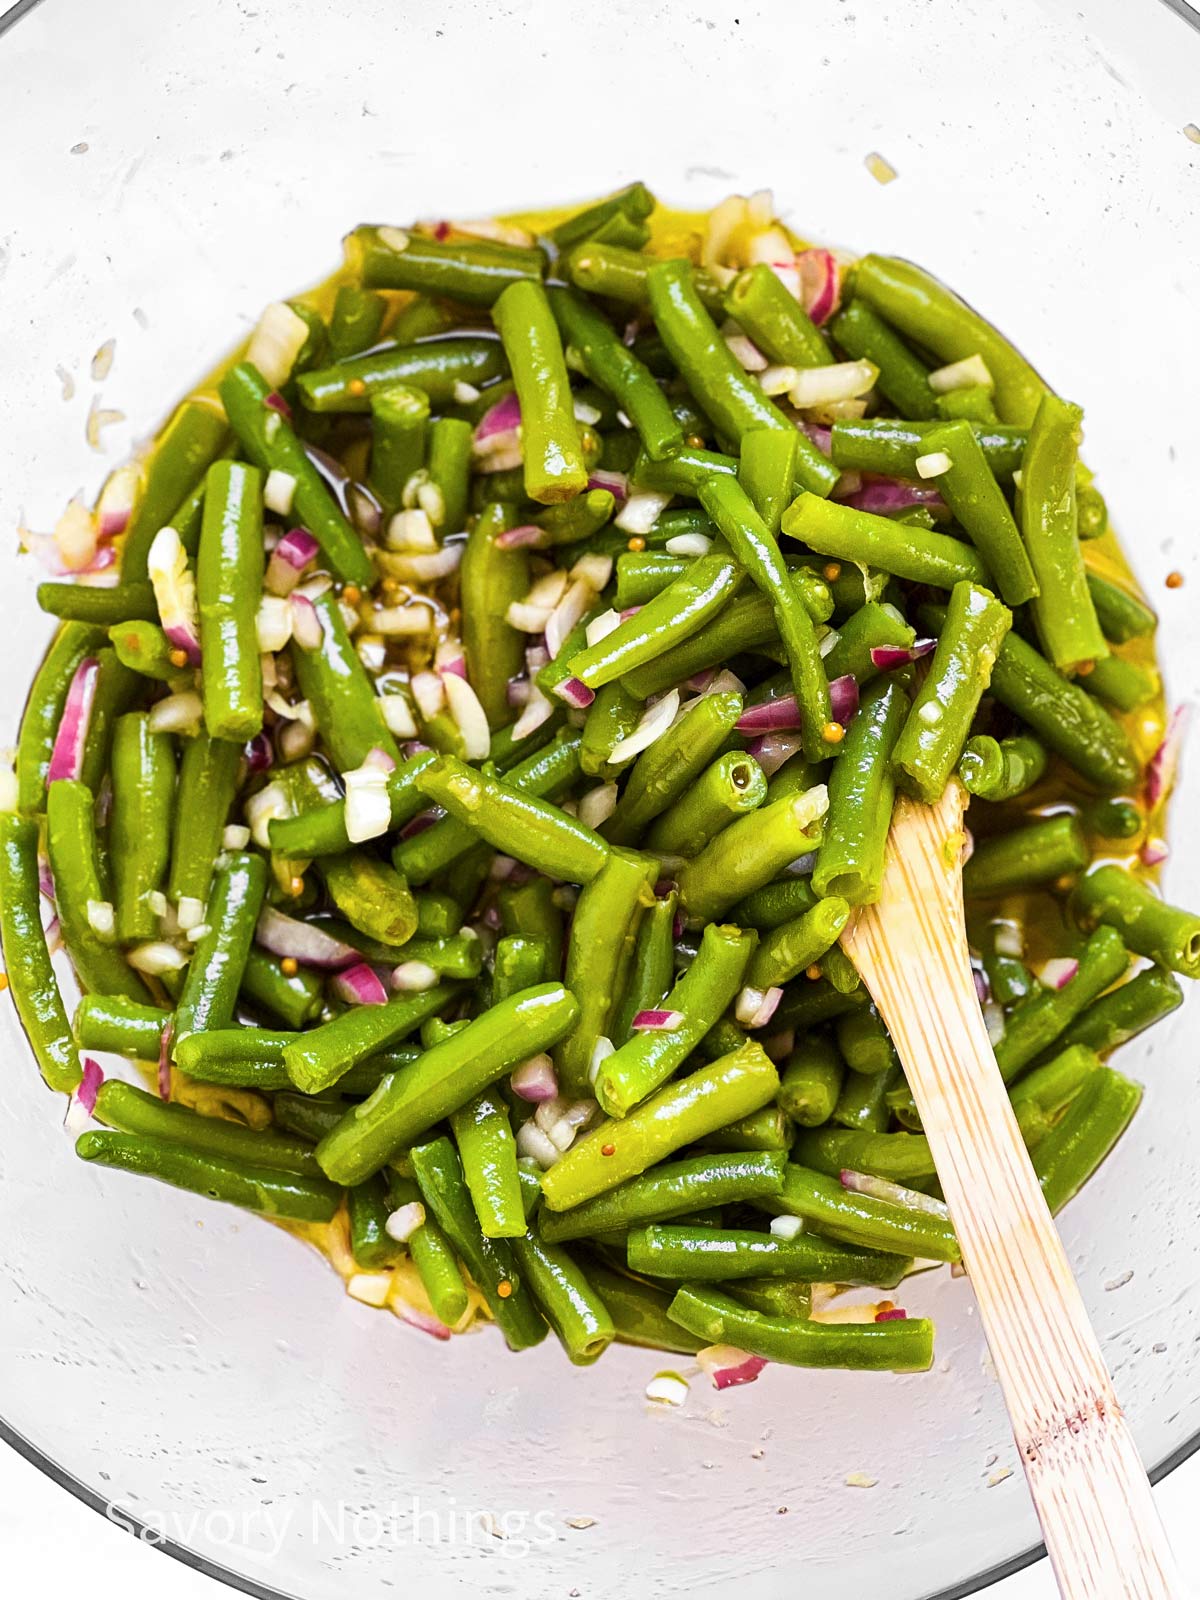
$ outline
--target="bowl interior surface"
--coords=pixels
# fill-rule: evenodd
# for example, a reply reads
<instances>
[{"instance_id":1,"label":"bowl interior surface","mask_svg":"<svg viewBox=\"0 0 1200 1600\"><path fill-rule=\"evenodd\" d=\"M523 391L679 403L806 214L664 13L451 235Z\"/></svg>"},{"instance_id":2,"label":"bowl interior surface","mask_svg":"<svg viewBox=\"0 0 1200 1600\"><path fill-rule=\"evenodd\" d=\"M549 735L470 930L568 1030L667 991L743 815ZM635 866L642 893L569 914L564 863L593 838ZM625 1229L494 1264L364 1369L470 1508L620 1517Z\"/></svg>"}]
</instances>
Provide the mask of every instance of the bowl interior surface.
<instances>
[{"instance_id":1,"label":"bowl interior surface","mask_svg":"<svg viewBox=\"0 0 1200 1600\"><path fill-rule=\"evenodd\" d=\"M1087 454L1142 583L1162 611L1161 650L1172 701L1192 700L1200 684L1190 600L1197 573L1200 300L1193 294L1199 149L1184 136L1200 40L1168 10L1104 0L1070 8L897 0L887 8L710 0L704 6L529 0L503 7L283 0L259 8L224 0L147 9L136 0L46 0L0 39L0 264L7 346L0 374L5 625L0 642L0 743L13 743L26 687L51 630L33 605L34 563L16 556L15 525L48 529L72 491L88 491L254 321L263 304L328 274L353 223L476 214L584 199L640 175L671 204L693 207L768 185L799 232L853 250L878 249L919 259L995 320L1087 414ZM939 1270L910 1281L903 1303L939 1323L934 1371L906 1378L769 1369L756 1385L719 1396L699 1379L681 1411L648 1407L646 1381L682 1359L616 1348L596 1370L575 1371L552 1345L516 1358L490 1333L443 1345L346 1299L322 1261L276 1229L237 1212L77 1163L8 1005L1 1006L5 1315L0 1324L0 1415L8 1432L72 1486L248 1587L318 1600L420 1585L429 1597L701 1592L761 1598L789 1592L799 1572L820 1596L857 1595L884 1570L896 1599L959 1591L1037 1544L1035 1523L967 1284ZM1129 1136L1061 1222L1069 1252L1148 1464L1188 1452L1200 1427L1194 1306L1200 1265L1200 1099L1194 1092L1200 1014L1191 1003L1120 1058L1149 1091ZM1165 885L1174 900L1200 902L1200 763L1185 761ZM125 414L89 449L84 424L93 404ZM880 187L863 164L878 150L900 174ZM92 379L92 352L115 338L112 373Z\"/></svg>"}]
</instances>

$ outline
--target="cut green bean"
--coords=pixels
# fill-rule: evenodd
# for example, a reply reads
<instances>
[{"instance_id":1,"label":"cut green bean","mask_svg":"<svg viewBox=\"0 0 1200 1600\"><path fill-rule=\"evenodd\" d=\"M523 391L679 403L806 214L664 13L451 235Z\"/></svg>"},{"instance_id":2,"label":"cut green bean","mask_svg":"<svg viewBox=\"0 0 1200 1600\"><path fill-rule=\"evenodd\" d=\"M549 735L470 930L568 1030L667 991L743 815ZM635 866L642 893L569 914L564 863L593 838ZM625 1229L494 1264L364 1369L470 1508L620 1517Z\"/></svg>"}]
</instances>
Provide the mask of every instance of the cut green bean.
<instances>
[{"instance_id":1,"label":"cut green bean","mask_svg":"<svg viewBox=\"0 0 1200 1600\"><path fill-rule=\"evenodd\" d=\"M1101 865L1090 872L1077 884L1071 905L1084 926L1113 928L1127 948L1167 968L1191 978L1200 977L1200 917L1167 903L1124 868L1114 865Z\"/></svg>"},{"instance_id":2,"label":"cut green bean","mask_svg":"<svg viewBox=\"0 0 1200 1600\"><path fill-rule=\"evenodd\" d=\"M983 558L1002 599L1012 607L1038 597L1041 588L1017 525L969 421L959 420L939 424L926 435L922 446L927 455L943 455L948 463L936 476L936 487Z\"/></svg>"},{"instance_id":3,"label":"cut green bean","mask_svg":"<svg viewBox=\"0 0 1200 1600\"><path fill-rule=\"evenodd\" d=\"M838 1100L844 1075L844 1064L832 1041L822 1033L811 1033L798 1043L784 1060L779 1095L779 1105L796 1123L805 1128L819 1127L830 1119Z\"/></svg>"},{"instance_id":4,"label":"cut green bean","mask_svg":"<svg viewBox=\"0 0 1200 1600\"><path fill-rule=\"evenodd\" d=\"M215 872L205 914L204 932L196 941L175 1012L175 1040L180 1040L192 1033L227 1027L232 1022L243 974L266 889L268 870L263 856L232 852Z\"/></svg>"},{"instance_id":5,"label":"cut green bean","mask_svg":"<svg viewBox=\"0 0 1200 1600\"><path fill-rule=\"evenodd\" d=\"M910 1262L904 1256L865 1249L850 1249L808 1231L789 1239L749 1230L686 1227L681 1224L656 1224L631 1232L626 1244L629 1269L652 1276L695 1282L724 1282L740 1278L763 1276L847 1284L868 1284L889 1289L899 1283Z\"/></svg>"},{"instance_id":6,"label":"cut green bean","mask_svg":"<svg viewBox=\"0 0 1200 1600\"><path fill-rule=\"evenodd\" d=\"M910 709L905 688L888 676L873 683L862 697L829 778L829 810L811 884L817 894L839 896L852 905L872 904L879 897L895 786L892 770L893 754Z\"/></svg>"},{"instance_id":7,"label":"cut green bean","mask_svg":"<svg viewBox=\"0 0 1200 1600\"><path fill-rule=\"evenodd\" d=\"M685 1287L676 1293L669 1310L670 1317L688 1331L712 1343L728 1343L768 1361L813 1368L844 1367L861 1371L913 1372L929 1370L933 1359L933 1323L923 1319L905 1319L873 1324L833 1324L765 1315L715 1291Z\"/></svg>"}]
</instances>

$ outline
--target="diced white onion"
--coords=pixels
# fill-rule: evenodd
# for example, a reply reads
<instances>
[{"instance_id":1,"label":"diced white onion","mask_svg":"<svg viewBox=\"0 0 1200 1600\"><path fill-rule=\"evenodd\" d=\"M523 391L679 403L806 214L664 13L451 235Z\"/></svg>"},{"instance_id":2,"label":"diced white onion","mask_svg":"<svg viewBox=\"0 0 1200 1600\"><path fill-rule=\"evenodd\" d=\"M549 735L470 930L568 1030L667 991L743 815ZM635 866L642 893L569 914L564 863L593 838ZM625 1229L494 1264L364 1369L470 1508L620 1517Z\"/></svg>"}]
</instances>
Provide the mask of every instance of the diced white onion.
<instances>
[{"instance_id":1,"label":"diced white onion","mask_svg":"<svg viewBox=\"0 0 1200 1600\"><path fill-rule=\"evenodd\" d=\"M456 405L469 405L480 399L481 391L473 385L459 379L454 385L453 392L453 399Z\"/></svg>"},{"instance_id":2,"label":"diced white onion","mask_svg":"<svg viewBox=\"0 0 1200 1600\"><path fill-rule=\"evenodd\" d=\"M486 759L490 751L491 738L487 716L475 691L466 679L454 673L443 673L442 681L450 713L458 727L462 738L465 757L468 761L481 761Z\"/></svg>"},{"instance_id":3,"label":"diced white onion","mask_svg":"<svg viewBox=\"0 0 1200 1600\"><path fill-rule=\"evenodd\" d=\"M543 634L552 612L552 608L533 606L526 602L513 601L507 608L505 619L510 626L519 631L531 634Z\"/></svg>"},{"instance_id":4,"label":"diced white onion","mask_svg":"<svg viewBox=\"0 0 1200 1600\"><path fill-rule=\"evenodd\" d=\"M424 671L413 675L410 684L412 694L422 721L429 721L436 717L444 708L446 698L444 681L440 674Z\"/></svg>"},{"instance_id":5,"label":"diced white onion","mask_svg":"<svg viewBox=\"0 0 1200 1600\"><path fill-rule=\"evenodd\" d=\"M598 594L604 589L610 580L614 564L613 557L590 552L578 558L570 569L571 582L584 581Z\"/></svg>"},{"instance_id":6,"label":"diced white onion","mask_svg":"<svg viewBox=\"0 0 1200 1600\"><path fill-rule=\"evenodd\" d=\"M377 634L361 635L356 642L356 652L365 669L374 676L383 670L387 662L387 646L383 638Z\"/></svg>"},{"instance_id":7,"label":"diced white onion","mask_svg":"<svg viewBox=\"0 0 1200 1600\"><path fill-rule=\"evenodd\" d=\"M273 781L251 796L245 803L245 813L251 837L258 846L266 851L270 849L268 823L274 818L282 818L292 815L290 798L280 782Z\"/></svg>"},{"instance_id":8,"label":"diced white onion","mask_svg":"<svg viewBox=\"0 0 1200 1600\"><path fill-rule=\"evenodd\" d=\"M136 970L155 976L168 972L181 970L188 962L189 956L166 941L152 941L131 948L127 953L127 960Z\"/></svg>"},{"instance_id":9,"label":"diced white onion","mask_svg":"<svg viewBox=\"0 0 1200 1600\"><path fill-rule=\"evenodd\" d=\"M417 738L418 728L406 698L402 694L393 693L381 696L379 702L384 723L394 736L401 739Z\"/></svg>"},{"instance_id":10,"label":"diced white onion","mask_svg":"<svg viewBox=\"0 0 1200 1600\"><path fill-rule=\"evenodd\" d=\"M186 938L189 943L194 945L207 936L211 931L211 927L207 923L201 922L186 931Z\"/></svg>"},{"instance_id":11,"label":"diced white onion","mask_svg":"<svg viewBox=\"0 0 1200 1600\"><path fill-rule=\"evenodd\" d=\"M397 992L424 992L434 987L438 981L438 973L429 963L414 959L402 963L395 968L391 975L391 985Z\"/></svg>"},{"instance_id":12,"label":"diced white onion","mask_svg":"<svg viewBox=\"0 0 1200 1600\"><path fill-rule=\"evenodd\" d=\"M115 929L115 916L113 904L109 901L89 899L86 904L86 917L90 928L102 939L108 939L113 936Z\"/></svg>"},{"instance_id":13,"label":"diced white onion","mask_svg":"<svg viewBox=\"0 0 1200 1600\"><path fill-rule=\"evenodd\" d=\"M351 1275L346 1284L347 1294L358 1301L376 1308L384 1308L387 1303L392 1281L391 1272L359 1272Z\"/></svg>"},{"instance_id":14,"label":"diced white onion","mask_svg":"<svg viewBox=\"0 0 1200 1600\"><path fill-rule=\"evenodd\" d=\"M516 1144L518 1156L535 1160L543 1170L552 1166L559 1158L560 1152L548 1136L537 1124L533 1117L521 1125L516 1134Z\"/></svg>"},{"instance_id":15,"label":"diced white onion","mask_svg":"<svg viewBox=\"0 0 1200 1600\"><path fill-rule=\"evenodd\" d=\"M594 427L601 419L602 414L600 410L584 401L576 399L573 405L574 416L576 421L586 426Z\"/></svg>"},{"instance_id":16,"label":"diced white onion","mask_svg":"<svg viewBox=\"0 0 1200 1600\"><path fill-rule=\"evenodd\" d=\"M593 602L595 593L590 584L583 580L576 580L570 584L562 598L555 607L545 625L545 645L551 659L555 658L569 634L582 618Z\"/></svg>"},{"instance_id":17,"label":"diced white onion","mask_svg":"<svg viewBox=\"0 0 1200 1600\"><path fill-rule=\"evenodd\" d=\"M598 1076L600 1068L604 1060L614 1053L616 1048L612 1040L606 1036L600 1035L597 1039L593 1048L589 1064L588 1075L589 1084L594 1085Z\"/></svg>"},{"instance_id":18,"label":"diced white onion","mask_svg":"<svg viewBox=\"0 0 1200 1600\"><path fill-rule=\"evenodd\" d=\"M855 399L869 391L877 380L879 368L867 359L799 370L789 390L789 400L796 408L805 408L828 403Z\"/></svg>"},{"instance_id":19,"label":"diced white onion","mask_svg":"<svg viewBox=\"0 0 1200 1600\"><path fill-rule=\"evenodd\" d=\"M618 787L616 783L607 783L595 787L584 793L579 800L578 814L579 820L595 830L612 815L616 807L618 796Z\"/></svg>"},{"instance_id":20,"label":"diced white onion","mask_svg":"<svg viewBox=\"0 0 1200 1600\"><path fill-rule=\"evenodd\" d=\"M399 1243L407 1243L415 1232L426 1223L426 1213L423 1204L418 1201L411 1201L388 1215L385 1224L385 1230L390 1238Z\"/></svg>"},{"instance_id":21,"label":"diced white onion","mask_svg":"<svg viewBox=\"0 0 1200 1600\"><path fill-rule=\"evenodd\" d=\"M614 526L631 535L642 536L649 534L662 512L669 504L672 497L668 494L646 491L632 494L614 520Z\"/></svg>"},{"instance_id":22,"label":"diced white onion","mask_svg":"<svg viewBox=\"0 0 1200 1600\"><path fill-rule=\"evenodd\" d=\"M264 503L267 508L282 517L288 516L292 508L297 482L294 476L279 469L272 469L268 473L264 486Z\"/></svg>"},{"instance_id":23,"label":"diced white onion","mask_svg":"<svg viewBox=\"0 0 1200 1600\"><path fill-rule=\"evenodd\" d=\"M673 689L651 707L646 710L633 732L614 746L609 756L609 764L614 765L630 760L651 745L669 729L678 713L680 698L678 689Z\"/></svg>"},{"instance_id":24,"label":"diced white onion","mask_svg":"<svg viewBox=\"0 0 1200 1600\"><path fill-rule=\"evenodd\" d=\"M179 928L185 933L189 933L203 923L205 911L204 902L195 897L185 896L178 901L176 916ZM249 842L249 830L238 828L238 832L245 835L245 842ZM245 845L234 845L226 848L241 849ZM226 829L227 833L233 830Z\"/></svg>"},{"instance_id":25,"label":"diced white onion","mask_svg":"<svg viewBox=\"0 0 1200 1600\"><path fill-rule=\"evenodd\" d=\"M585 632L587 644L592 646L599 642L620 626L621 619L619 613L615 610L610 608L592 619L587 625Z\"/></svg>"},{"instance_id":26,"label":"diced white onion","mask_svg":"<svg viewBox=\"0 0 1200 1600\"><path fill-rule=\"evenodd\" d=\"M464 544L459 541L446 544L439 549L429 553L400 553L392 551L380 551L380 563L389 574L407 582L422 584L437 582L453 574L457 569L462 559Z\"/></svg>"},{"instance_id":27,"label":"diced white onion","mask_svg":"<svg viewBox=\"0 0 1200 1600\"><path fill-rule=\"evenodd\" d=\"M370 623L375 632L386 637L413 637L424 636L433 631L436 625L436 614L429 605L415 598L412 603L388 607L382 607L370 613Z\"/></svg>"},{"instance_id":28,"label":"diced white onion","mask_svg":"<svg viewBox=\"0 0 1200 1600\"><path fill-rule=\"evenodd\" d=\"M741 367L748 372L760 372L766 369L768 365L767 359L753 341L743 334L739 333L725 336L725 343Z\"/></svg>"},{"instance_id":29,"label":"diced white onion","mask_svg":"<svg viewBox=\"0 0 1200 1600\"><path fill-rule=\"evenodd\" d=\"M358 843L384 835L391 825L391 806L388 788L388 773L375 765L365 765L342 774L346 792L344 811L346 834L351 843Z\"/></svg>"},{"instance_id":30,"label":"diced white onion","mask_svg":"<svg viewBox=\"0 0 1200 1600\"><path fill-rule=\"evenodd\" d=\"M147 724L151 732L173 732L187 734L194 734L199 732L203 716L203 706L199 695L192 691L185 691L165 697L153 705L148 713Z\"/></svg>"},{"instance_id":31,"label":"diced white onion","mask_svg":"<svg viewBox=\"0 0 1200 1600\"><path fill-rule=\"evenodd\" d=\"M250 841L250 829L241 825L231 824L224 829L222 840L223 848L230 851L239 851L244 849Z\"/></svg>"},{"instance_id":32,"label":"diced white onion","mask_svg":"<svg viewBox=\"0 0 1200 1600\"><path fill-rule=\"evenodd\" d=\"M290 378L300 353L309 337L308 324L285 302L275 302L266 307L251 337L245 358L255 366L272 388L279 388Z\"/></svg>"},{"instance_id":33,"label":"diced white onion","mask_svg":"<svg viewBox=\"0 0 1200 1600\"><path fill-rule=\"evenodd\" d=\"M569 581L568 574L560 569L555 568L538 579L531 588L525 598L525 603L535 607L553 610L566 592Z\"/></svg>"},{"instance_id":34,"label":"diced white onion","mask_svg":"<svg viewBox=\"0 0 1200 1600\"><path fill-rule=\"evenodd\" d=\"M923 480L936 477L949 471L953 464L952 459L945 451L935 451L917 456L914 464L918 476Z\"/></svg>"},{"instance_id":35,"label":"diced white onion","mask_svg":"<svg viewBox=\"0 0 1200 1600\"><path fill-rule=\"evenodd\" d=\"M690 1392L688 1382L676 1372L661 1372L648 1382L644 1391L646 1400L657 1404L675 1407L679 1407L685 1404Z\"/></svg>"},{"instance_id":36,"label":"diced white onion","mask_svg":"<svg viewBox=\"0 0 1200 1600\"><path fill-rule=\"evenodd\" d=\"M518 742L533 732L553 715L555 707L535 682L531 682L529 695L521 714L513 726L513 739Z\"/></svg>"},{"instance_id":37,"label":"diced white onion","mask_svg":"<svg viewBox=\"0 0 1200 1600\"><path fill-rule=\"evenodd\" d=\"M770 1224L769 1231L775 1237L786 1240L795 1239L804 1229L803 1219L795 1216L785 1215L773 1218Z\"/></svg>"},{"instance_id":38,"label":"diced white onion","mask_svg":"<svg viewBox=\"0 0 1200 1600\"><path fill-rule=\"evenodd\" d=\"M787 393L798 379L800 369L787 365L772 365L765 368L759 375L759 385L765 395L772 397Z\"/></svg>"},{"instance_id":39,"label":"diced white onion","mask_svg":"<svg viewBox=\"0 0 1200 1600\"><path fill-rule=\"evenodd\" d=\"M390 520L387 529L386 542L389 549L402 552L425 553L436 551L438 547L435 532L428 514L418 507L396 512Z\"/></svg>"},{"instance_id":40,"label":"diced white onion","mask_svg":"<svg viewBox=\"0 0 1200 1600\"><path fill-rule=\"evenodd\" d=\"M966 388L981 387L991 390L994 386L994 379L981 355L977 353L934 370L928 374L928 383L935 393L947 393Z\"/></svg>"},{"instance_id":41,"label":"diced white onion","mask_svg":"<svg viewBox=\"0 0 1200 1600\"><path fill-rule=\"evenodd\" d=\"M792 815L798 826L803 829L822 818L828 812L829 800L827 786L819 783L793 798Z\"/></svg>"},{"instance_id":42,"label":"diced white onion","mask_svg":"<svg viewBox=\"0 0 1200 1600\"><path fill-rule=\"evenodd\" d=\"M256 627L259 652L274 655L285 648L292 636L293 615L289 599L264 594L260 600L256 616Z\"/></svg>"},{"instance_id":43,"label":"diced white onion","mask_svg":"<svg viewBox=\"0 0 1200 1600\"><path fill-rule=\"evenodd\" d=\"M711 547L712 540L707 536L696 531L675 536L667 540L664 547L667 553L674 556L691 557L705 556Z\"/></svg>"}]
</instances>

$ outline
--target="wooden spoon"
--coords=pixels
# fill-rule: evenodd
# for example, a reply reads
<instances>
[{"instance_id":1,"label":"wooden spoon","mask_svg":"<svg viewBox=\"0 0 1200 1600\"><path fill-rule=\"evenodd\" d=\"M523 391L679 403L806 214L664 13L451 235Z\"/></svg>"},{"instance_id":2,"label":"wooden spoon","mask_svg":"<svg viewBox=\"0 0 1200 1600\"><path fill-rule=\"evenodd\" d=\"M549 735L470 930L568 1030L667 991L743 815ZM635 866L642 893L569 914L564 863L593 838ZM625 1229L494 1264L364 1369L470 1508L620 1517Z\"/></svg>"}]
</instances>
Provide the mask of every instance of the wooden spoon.
<instances>
[{"instance_id":1,"label":"wooden spoon","mask_svg":"<svg viewBox=\"0 0 1200 1600\"><path fill-rule=\"evenodd\" d=\"M842 939L894 1040L936 1162L1060 1591L1069 1600L1115 1597L1160 1600L1187 1594L1151 1495L1150 1484L1116 1397L1102 1354L1018 1129L985 1027L970 966L962 896L964 790L955 780L934 807L899 798L892 821L880 901L863 911Z\"/></svg>"}]
</instances>

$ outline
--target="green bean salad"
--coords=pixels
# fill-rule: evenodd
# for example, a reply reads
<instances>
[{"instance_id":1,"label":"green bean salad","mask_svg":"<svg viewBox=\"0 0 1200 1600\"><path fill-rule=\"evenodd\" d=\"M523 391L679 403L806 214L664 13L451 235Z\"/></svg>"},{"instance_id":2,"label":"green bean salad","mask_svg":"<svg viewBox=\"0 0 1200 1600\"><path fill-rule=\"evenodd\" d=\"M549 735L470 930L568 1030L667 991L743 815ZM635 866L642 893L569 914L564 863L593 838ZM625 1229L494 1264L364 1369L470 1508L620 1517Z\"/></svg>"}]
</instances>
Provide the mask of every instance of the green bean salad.
<instances>
[{"instance_id":1,"label":"green bean salad","mask_svg":"<svg viewBox=\"0 0 1200 1600\"><path fill-rule=\"evenodd\" d=\"M584 210L477 223L356 227L332 282L266 310L241 355L182 403L149 450L29 546L55 569L38 600L62 624L29 692L0 839L0 929L12 998L47 1085L65 1095L77 1156L263 1214L320 1246L357 1297L442 1338L491 1320L514 1351L556 1336L572 1363L591 1363L615 1340L698 1356L719 1387L752 1380L767 1362L903 1372L931 1365L934 1328L896 1300L913 1271L961 1258L920 1120L889 1035L839 940L879 891L896 792L933 802L954 782L971 795L964 885L980 1002L1017 1120L1052 1210L1078 1192L1128 1124L1142 1091L1105 1058L1181 1003L1178 975L1200 975L1200 918L1163 902L1153 885L1181 726L1163 714L1150 610L1129 577L1080 449L1082 420L995 328L920 267L888 256L847 257L797 241L762 193L693 217L664 210L638 182ZM71 1017L52 958L62 946L82 996Z\"/></svg>"}]
</instances>

